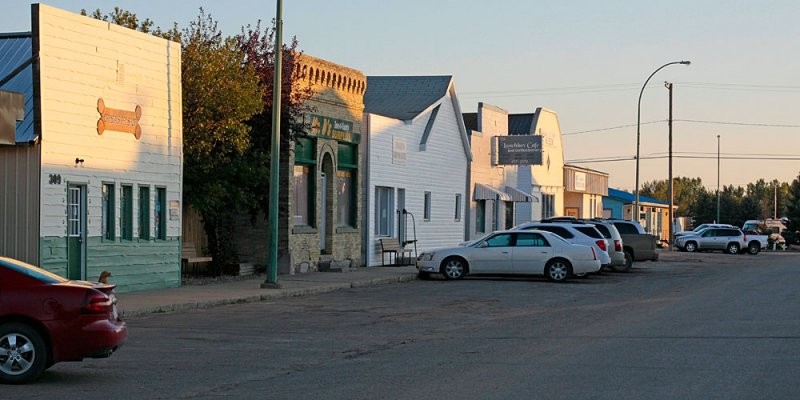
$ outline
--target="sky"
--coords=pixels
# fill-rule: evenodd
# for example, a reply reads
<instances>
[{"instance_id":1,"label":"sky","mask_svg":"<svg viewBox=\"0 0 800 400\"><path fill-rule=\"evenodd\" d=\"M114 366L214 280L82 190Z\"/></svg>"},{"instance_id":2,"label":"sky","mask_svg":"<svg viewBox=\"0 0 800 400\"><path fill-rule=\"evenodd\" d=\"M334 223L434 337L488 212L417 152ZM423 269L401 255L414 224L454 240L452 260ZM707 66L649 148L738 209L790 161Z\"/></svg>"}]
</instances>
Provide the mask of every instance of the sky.
<instances>
[{"instance_id":1,"label":"sky","mask_svg":"<svg viewBox=\"0 0 800 400\"><path fill-rule=\"evenodd\" d=\"M676 0L665 2L621 0L569 0L553 2L522 0L476 1L472 0L291 0L283 2L284 39L296 37L303 52L373 75L453 75L462 111L475 112L480 101L516 113L533 113L538 106L554 111L559 115L566 162L609 174L609 187L633 191L636 171L637 113L640 109L640 183L668 179L669 133L668 129L669 97L664 82L673 83L673 177L701 178L707 189L730 185L743 186L758 180L790 182L800 176L800 23L800 9L795 0ZM110 12L117 6L154 21L155 26L184 28L199 15L200 8L213 17L225 34L236 35L244 26L274 19L277 2L260 0L158 0L51 0L43 3L77 13L82 9ZM0 32L30 31L30 1L2 0ZM663 64L688 59L692 65L670 65L656 72L645 87L646 79Z\"/></svg>"}]
</instances>

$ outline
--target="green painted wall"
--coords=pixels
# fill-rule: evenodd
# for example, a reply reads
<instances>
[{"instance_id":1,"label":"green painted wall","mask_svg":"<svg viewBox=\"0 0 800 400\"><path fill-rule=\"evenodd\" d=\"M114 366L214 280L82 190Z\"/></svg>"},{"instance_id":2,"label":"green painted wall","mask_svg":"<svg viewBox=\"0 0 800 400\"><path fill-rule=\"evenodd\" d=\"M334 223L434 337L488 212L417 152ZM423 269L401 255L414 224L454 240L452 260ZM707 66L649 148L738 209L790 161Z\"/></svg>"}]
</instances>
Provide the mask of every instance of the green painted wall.
<instances>
[{"instance_id":1,"label":"green painted wall","mask_svg":"<svg viewBox=\"0 0 800 400\"><path fill-rule=\"evenodd\" d=\"M117 292L126 292L178 287L181 283L181 246L179 237L169 237L165 240L142 240L122 241L118 239L114 241L104 240L98 237L89 237L86 248L87 280L97 280L102 271L109 271L112 275L109 281L117 285ZM40 241L40 267L65 277L67 268L67 241L65 237L42 237Z\"/></svg>"}]
</instances>

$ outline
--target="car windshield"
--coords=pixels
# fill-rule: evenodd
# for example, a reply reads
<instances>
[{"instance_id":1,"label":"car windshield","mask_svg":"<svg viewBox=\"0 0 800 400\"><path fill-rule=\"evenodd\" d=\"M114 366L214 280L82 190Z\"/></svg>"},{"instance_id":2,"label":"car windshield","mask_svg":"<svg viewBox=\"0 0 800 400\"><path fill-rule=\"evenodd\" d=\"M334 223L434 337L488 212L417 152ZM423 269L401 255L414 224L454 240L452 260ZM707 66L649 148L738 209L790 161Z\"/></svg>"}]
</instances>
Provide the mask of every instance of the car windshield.
<instances>
[{"instance_id":1,"label":"car windshield","mask_svg":"<svg viewBox=\"0 0 800 400\"><path fill-rule=\"evenodd\" d=\"M60 276L40 268L20 261L4 257L0 257L0 265L21 274L29 276L45 283L52 283L67 282L68 280Z\"/></svg>"}]
</instances>

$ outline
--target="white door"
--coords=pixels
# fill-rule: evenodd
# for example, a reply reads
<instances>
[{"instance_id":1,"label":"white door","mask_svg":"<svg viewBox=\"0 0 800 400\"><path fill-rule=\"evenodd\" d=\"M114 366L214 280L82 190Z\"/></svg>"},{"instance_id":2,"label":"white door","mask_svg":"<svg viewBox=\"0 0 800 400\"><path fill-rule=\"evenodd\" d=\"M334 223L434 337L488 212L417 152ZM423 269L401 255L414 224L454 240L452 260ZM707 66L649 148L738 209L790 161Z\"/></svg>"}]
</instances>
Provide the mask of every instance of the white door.
<instances>
[{"instance_id":1,"label":"white door","mask_svg":"<svg viewBox=\"0 0 800 400\"><path fill-rule=\"evenodd\" d=\"M473 249L470 264L470 272L479 273L509 273L513 272L512 260L513 240L513 234L509 233L503 233L494 235L485 241L484 247L477 247Z\"/></svg>"},{"instance_id":2,"label":"white door","mask_svg":"<svg viewBox=\"0 0 800 400\"><path fill-rule=\"evenodd\" d=\"M542 235L538 233L533 232L529 233L518 233L512 255L513 272L521 274L543 274L545 263L550 259L553 253L553 249Z\"/></svg>"}]
</instances>

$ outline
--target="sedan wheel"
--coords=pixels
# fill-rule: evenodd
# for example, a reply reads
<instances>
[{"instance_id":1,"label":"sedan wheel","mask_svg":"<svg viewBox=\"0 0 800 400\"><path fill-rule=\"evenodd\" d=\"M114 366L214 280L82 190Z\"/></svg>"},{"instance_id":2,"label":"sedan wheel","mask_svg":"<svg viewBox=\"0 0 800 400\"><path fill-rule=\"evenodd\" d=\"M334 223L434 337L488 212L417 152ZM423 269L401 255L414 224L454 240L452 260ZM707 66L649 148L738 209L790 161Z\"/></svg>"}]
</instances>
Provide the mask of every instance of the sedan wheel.
<instances>
[{"instance_id":1,"label":"sedan wheel","mask_svg":"<svg viewBox=\"0 0 800 400\"><path fill-rule=\"evenodd\" d=\"M452 280L459 279L463 277L466 273L466 263L463 259L455 257L451 257L443 261L441 268L441 272L447 280Z\"/></svg>"},{"instance_id":2,"label":"sedan wheel","mask_svg":"<svg viewBox=\"0 0 800 400\"><path fill-rule=\"evenodd\" d=\"M0 381L8 383L21 383L29 381L38 376L45 368L47 357L47 350L43 340L37 331L26 325L17 323L10 323L0 327Z\"/></svg>"},{"instance_id":3,"label":"sedan wheel","mask_svg":"<svg viewBox=\"0 0 800 400\"><path fill-rule=\"evenodd\" d=\"M729 254L738 254L740 249L740 248L739 244L735 243L730 243L729 245L728 243L727 249L726 249Z\"/></svg>"},{"instance_id":4,"label":"sedan wheel","mask_svg":"<svg viewBox=\"0 0 800 400\"><path fill-rule=\"evenodd\" d=\"M695 242L687 242L684 248L688 252L693 252L697 250L697 244L696 246Z\"/></svg>"},{"instance_id":5,"label":"sedan wheel","mask_svg":"<svg viewBox=\"0 0 800 400\"><path fill-rule=\"evenodd\" d=\"M570 267L569 263L564 260L559 259L555 259L548 262L545 267L544 274L549 281L556 282L562 282L566 280L570 273Z\"/></svg>"}]
</instances>

